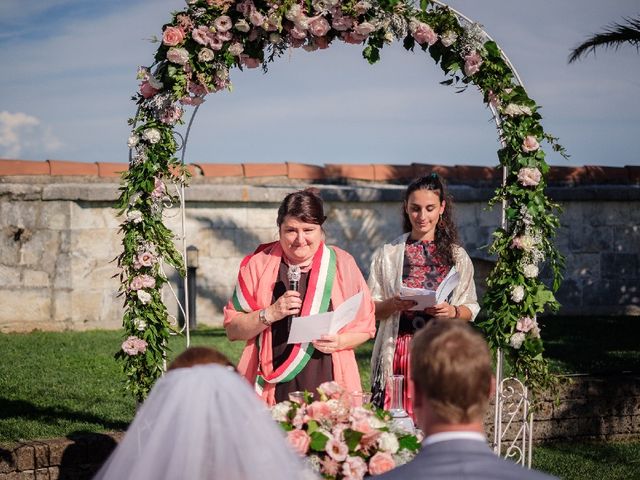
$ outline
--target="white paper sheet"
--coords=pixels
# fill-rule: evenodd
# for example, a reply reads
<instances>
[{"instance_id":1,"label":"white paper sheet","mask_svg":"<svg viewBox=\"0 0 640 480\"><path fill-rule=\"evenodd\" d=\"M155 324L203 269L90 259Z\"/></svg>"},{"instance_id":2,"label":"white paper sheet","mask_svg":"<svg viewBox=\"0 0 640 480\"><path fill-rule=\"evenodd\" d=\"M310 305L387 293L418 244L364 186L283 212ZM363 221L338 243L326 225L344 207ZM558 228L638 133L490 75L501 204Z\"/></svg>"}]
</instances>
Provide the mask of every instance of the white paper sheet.
<instances>
[{"instance_id":1,"label":"white paper sheet","mask_svg":"<svg viewBox=\"0 0 640 480\"><path fill-rule=\"evenodd\" d=\"M449 272L436 291L427 289L413 288L401 286L399 294L402 300L414 300L417 304L409 310L414 311L420 311L445 301L459 282L459 275L454 266Z\"/></svg>"},{"instance_id":2,"label":"white paper sheet","mask_svg":"<svg viewBox=\"0 0 640 480\"><path fill-rule=\"evenodd\" d=\"M320 339L322 335L337 333L343 327L354 320L362 302L363 294L364 293L360 292L345 301L333 311L302 317L295 317L292 319L289 337L287 343L302 343L309 342Z\"/></svg>"}]
</instances>

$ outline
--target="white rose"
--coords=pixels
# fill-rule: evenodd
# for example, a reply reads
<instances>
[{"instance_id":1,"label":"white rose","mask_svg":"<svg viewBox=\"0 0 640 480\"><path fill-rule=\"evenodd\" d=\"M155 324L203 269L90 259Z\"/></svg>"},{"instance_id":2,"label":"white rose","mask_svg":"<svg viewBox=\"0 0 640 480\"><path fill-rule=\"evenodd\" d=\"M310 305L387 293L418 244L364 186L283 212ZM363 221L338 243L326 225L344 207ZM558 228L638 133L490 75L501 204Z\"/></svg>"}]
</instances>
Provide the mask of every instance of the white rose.
<instances>
[{"instance_id":1,"label":"white rose","mask_svg":"<svg viewBox=\"0 0 640 480\"><path fill-rule=\"evenodd\" d=\"M374 415L370 415L368 419L368 422L371 428L378 429L384 428L386 425L383 421Z\"/></svg>"},{"instance_id":2,"label":"white rose","mask_svg":"<svg viewBox=\"0 0 640 480\"><path fill-rule=\"evenodd\" d=\"M159 130L155 128L148 128L143 131L142 138L152 144L158 143L159 142L161 138L161 134Z\"/></svg>"},{"instance_id":3,"label":"white rose","mask_svg":"<svg viewBox=\"0 0 640 480\"><path fill-rule=\"evenodd\" d=\"M380 450L393 454L397 452L399 448L399 444L396 436L392 434L387 432L383 432L380 436L378 440L378 446Z\"/></svg>"},{"instance_id":4,"label":"white rose","mask_svg":"<svg viewBox=\"0 0 640 480\"><path fill-rule=\"evenodd\" d=\"M506 106L503 110L502 113L507 116L531 115L533 113L529 107L523 105L519 105L511 103Z\"/></svg>"},{"instance_id":5,"label":"white rose","mask_svg":"<svg viewBox=\"0 0 640 480\"><path fill-rule=\"evenodd\" d=\"M131 134L128 139L127 144L129 148L134 148L139 142L140 138L138 135L134 134Z\"/></svg>"},{"instance_id":6,"label":"white rose","mask_svg":"<svg viewBox=\"0 0 640 480\"><path fill-rule=\"evenodd\" d=\"M163 88L163 83L156 78L155 76L151 75L149 75L147 79L148 83L155 89L160 90Z\"/></svg>"},{"instance_id":7,"label":"white rose","mask_svg":"<svg viewBox=\"0 0 640 480\"><path fill-rule=\"evenodd\" d=\"M302 15L303 15L303 11L301 5L297 4L295 4L291 6L291 8L286 12L285 16L289 21L295 22L296 19Z\"/></svg>"},{"instance_id":8,"label":"white rose","mask_svg":"<svg viewBox=\"0 0 640 480\"><path fill-rule=\"evenodd\" d=\"M202 62L211 62L214 58L215 54L214 53L211 49L207 48L202 48L198 53L198 60Z\"/></svg>"},{"instance_id":9,"label":"white rose","mask_svg":"<svg viewBox=\"0 0 640 480\"><path fill-rule=\"evenodd\" d=\"M243 19L241 19L236 22L235 27L238 31L245 33L249 31L251 27L247 21Z\"/></svg>"},{"instance_id":10,"label":"white rose","mask_svg":"<svg viewBox=\"0 0 640 480\"><path fill-rule=\"evenodd\" d=\"M514 286L511 292L511 300L515 302L515 303L519 303L523 300L525 293L523 286L517 285L519 286Z\"/></svg>"},{"instance_id":11,"label":"white rose","mask_svg":"<svg viewBox=\"0 0 640 480\"><path fill-rule=\"evenodd\" d=\"M277 33L271 33L269 36L269 40L272 44L276 44L280 42L282 39L282 37Z\"/></svg>"},{"instance_id":12,"label":"white rose","mask_svg":"<svg viewBox=\"0 0 640 480\"><path fill-rule=\"evenodd\" d=\"M455 32L451 31L446 31L441 37L441 42L445 47L449 47L454 44L457 40L458 36Z\"/></svg>"},{"instance_id":13,"label":"white rose","mask_svg":"<svg viewBox=\"0 0 640 480\"><path fill-rule=\"evenodd\" d=\"M150 294L147 292L143 290L138 290L137 293L138 299L145 305L151 302L152 298Z\"/></svg>"},{"instance_id":14,"label":"white rose","mask_svg":"<svg viewBox=\"0 0 640 480\"><path fill-rule=\"evenodd\" d=\"M138 331L143 331L146 329L147 325L145 321L139 318L135 318L137 319L134 319L133 323L135 327Z\"/></svg>"},{"instance_id":15,"label":"white rose","mask_svg":"<svg viewBox=\"0 0 640 480\"><path fill-rule=\"evenodd\" d=\"M534 264L526 264L523 269L523 273L526 278L536 278L538 275L539 271L538 267Z\"/></svg>"},{"instance_id":16,"label":"white rose","mask_svg":"<svg viewBox=\"0 0 640 480\"><path fill-rule=\"evenodd\" d=\"M141 222L142 220L142 213L138 210L131 210L126 213L127 221L137 224Z\"/></svg>"},{"instance_id":17,"label":"white rose","mask_svg":"<svg viewBox=\"0 0 640 480\"><path fill-rule=\"evenodd\" d=\"M525 333L521 332L516 332L518 333L513 334L510 339L510 345L515 349L519 349L522 345L525 339Z\"/></svg>"},{"instance_id":18,"label":"white rose","mask_svg":"<svg viewBox=\"0 0 640 480\"><path fill-rule=\"evenodd\" d=\"M534 318L534 324L532 328L529 333L530 333L531 336L535 338L540 338L540 328L537 322L537 320L538 319Z\"/></svg>"}]
</instances>

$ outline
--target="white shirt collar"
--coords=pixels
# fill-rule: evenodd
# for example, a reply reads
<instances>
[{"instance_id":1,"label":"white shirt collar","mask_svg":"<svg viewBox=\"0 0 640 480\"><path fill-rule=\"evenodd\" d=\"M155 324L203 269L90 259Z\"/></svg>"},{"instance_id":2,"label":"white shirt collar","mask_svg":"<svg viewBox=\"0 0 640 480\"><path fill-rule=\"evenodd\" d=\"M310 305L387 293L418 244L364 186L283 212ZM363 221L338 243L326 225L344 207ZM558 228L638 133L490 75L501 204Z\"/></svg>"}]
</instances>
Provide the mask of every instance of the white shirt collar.
<instances>
[{"instance_id":1,"label":"white shirt collar","mask_svg":"<svg viewBox=\"0 0 640 480\"><path fill-rule=\"evenodd\" d=\"M480 441L484 443L487 441L485 435L481 433L472 431L451 431L447 432L442 432L433 434L426 437L422 442L423 446L431 445L432 444L452 440L456 440L460 439L469 440Z\"/></svg>"}]
</instances>

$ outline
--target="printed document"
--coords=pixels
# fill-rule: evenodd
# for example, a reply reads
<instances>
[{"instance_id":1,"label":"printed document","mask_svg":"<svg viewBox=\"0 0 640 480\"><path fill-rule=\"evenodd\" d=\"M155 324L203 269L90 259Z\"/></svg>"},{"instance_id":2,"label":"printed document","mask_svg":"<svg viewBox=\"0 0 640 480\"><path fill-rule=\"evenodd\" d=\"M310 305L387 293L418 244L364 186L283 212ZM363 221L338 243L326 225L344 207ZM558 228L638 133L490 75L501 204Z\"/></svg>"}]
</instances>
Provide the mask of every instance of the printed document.
<instances>
[{"instance_id":1,"label":"printed document","mask_svg":"<svg viewBox=\"0 0 640 480\"><path fill-rule=\"evenodd\" d=\"M289 338L287 343L305 343L320 339L322 335L335 334L342 328L349 323L354 320L362 302L364 293L360 292L345 301L333 311L302 317L295 317L292 319Z\"/></svg>"},{"instance_id":2,"label":"printed document","mask_svg":"<svg viewBox=\"0 0 640 480\"><path fill-rule=\"evenodd\" d=\"M447 299L459 282L459 275L453 266L449 273L441 283L437 290L433 290L401 286L399 294L402 300L412 300L416 302L416 305L408 310L415 311L421 311L427 308L443 302Z\"/></svg>"}]
</instances>

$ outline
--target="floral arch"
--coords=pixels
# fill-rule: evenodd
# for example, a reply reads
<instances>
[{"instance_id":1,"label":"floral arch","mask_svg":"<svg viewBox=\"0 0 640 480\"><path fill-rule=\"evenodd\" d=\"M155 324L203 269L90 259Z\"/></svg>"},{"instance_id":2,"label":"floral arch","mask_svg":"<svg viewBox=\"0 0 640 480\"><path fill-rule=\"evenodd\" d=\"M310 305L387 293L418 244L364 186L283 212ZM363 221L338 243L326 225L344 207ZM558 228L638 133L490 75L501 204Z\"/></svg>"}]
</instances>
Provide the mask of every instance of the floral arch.
<instances>
[{"instance_id":1,"label":"floral arch","mask_svg":"<svg viewBox=\"0 0 640 480\"><path fill-rule=\"evenodd\" d=\"M497 255L497 263L490 276L482 305L486 316L477 322L494 351L504 352L511 374L523 380L529 388L543 388L552 384L535 315L559 306L552 293L560 286L563 259L552 242L558 224L557 207L544 195L545 177L549 169L540 142L547 141L556 152L565 153L554 137L544 132L536 103L527 94L514 68L497 44L478 25L439 1L421 0L419 5L400 0L187 0L184 10L173 13L171 22L163 26L163 33L152 67L139 67L140 90L133 98L139 108L131 121L129 170L123 174L118 207L122 216L123 251L119 256L121 291L125 306L123 322L127 338L117 355L123 362L128 388L138 400L143 400L156 379L162 374L167 340L175 328L161 297L161 289L168 281L162 267L165 262L184 274L184 252L174 246L175 235L163 224L163 209L180 195L171 194L167 185L186 186L189 175L183 163L185 139L176 132L176 126L185 123L185 110L195 106L192 117L208 95L231 87L230 70L261 67L266 73L268 64L290 48L323 49L336 42L363 44L363 56L371 65L379 60L380 49L394 41L401 41L407 50L422 49L440 66L446 77L442 83L463 88L476 85L494 115L502 147L497 154L503 170L503 183L489 204L503 203L503 226L495 231L490 253ZM538 275L543 264L551 271L552 285L547 287Z\"/></svg>"}]
</instances>

